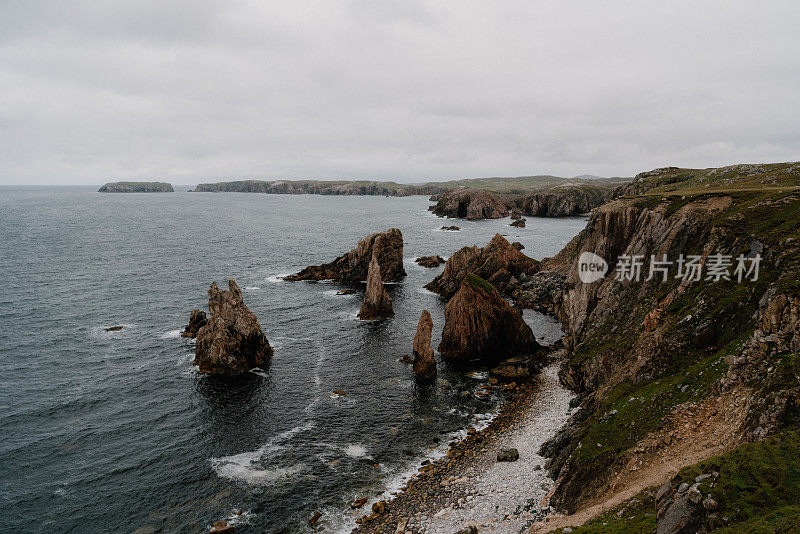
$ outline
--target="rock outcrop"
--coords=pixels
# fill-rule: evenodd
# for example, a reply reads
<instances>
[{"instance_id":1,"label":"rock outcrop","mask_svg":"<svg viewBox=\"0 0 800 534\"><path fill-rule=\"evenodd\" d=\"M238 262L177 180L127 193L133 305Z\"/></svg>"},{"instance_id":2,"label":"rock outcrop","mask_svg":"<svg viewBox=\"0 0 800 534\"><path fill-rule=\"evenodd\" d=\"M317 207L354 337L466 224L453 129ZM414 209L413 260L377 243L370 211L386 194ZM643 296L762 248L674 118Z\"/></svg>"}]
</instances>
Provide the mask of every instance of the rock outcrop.
<instances>
[{"instance_id":1,"label":"rock outcrop","mask_svg":"<svg viewBox=\"0 0 800 534\"><path fill-rule=\"evenodd\" d=\"M415 375L424 378L432 378L436 376L436 365L434 356L434 352L431 346L431 341L433 324L431 316L427 310L422 311L413 343L413 368Z\"/></svg>"},{"instance_id":2,"label":"rock outcrop","mask_svg":"<svg viewBox=\"0 0 800 534\"><path fill-rule=\"evenodd\" d=\"M445 263L446 260L440 256L434 255L435 256L419 257L414 260L418 264L423 267L429 268L433 268Z\"/></svg>"},{"instance_id":3,"label":"rock outcrop","mask_svg":"<svg viewBox=\"0 0 800 534\"><path fill-rule=\"evenodd\" d=\"M494 363L513 357L535 358L540 352L540 347L531 329L524 321L520 312L511 307L491 285L481 278L473 274L468 274L457 293L448 302L445 309L445 325L438 350L446 358L459 361L480 360L487 363Z\"/></svg>"},{"instance_id":4,"label":"rock outcrop","mask_svg":"<svg viewBox=\"0 0 800 534\"><path fill-rule=\"evenodd\" d=\"M234 375L246 372L253 368L265 366L271 358L273 351L261 329L255 314L244 304L241 291L234 280L230 279L227 291L219 289L215 282L209 287L209 317L207 323L196 332L197 338L194 363L204 373L224 375Z\"/></svg>"},{"instance_id":5,"label":"rock outcrop","mask_svg":"<svg viewBox=\"0 0 800 534\"><path fill-rule=\"evenodd\" d=\"M500 235L496 234L486 247L480 248L476 246L462 248L451 256L447 261L443 272L424 287L449 299L458 291L468 273L472 273L486 280L500 292L504 292L513 278L518 279L522 274L528 276L538 271L538 262L522 254L518 248L510 243Z\"/></svg>"},{"instance_id":6,"label":"rock outcrop","mask_svg":"<svg viewBox=\"0 0 800 534\"><path fill-rule=\"evenodd\" d=\"M526 194L513 198L509 201L510 205L524 215L536 217L560 217L578 215L590 212L594 208L603 204L610 199L613 192L609 187L583 186L579 187L569 187L557 188L549 192Z\"/></svg>"},{"instance_id":7,"label":"rock outcrop","mask_svg":"<svg viewBox=\"0 0 800 534\"><path fill-rule=\"evenodd\" d=\"M478 190L467 188L457 188L445 192L438 195L436 204L428 209L440 217L461 218L472 220L501 218L508 216L508 206L506 202L500 195L484 190Z\"/></svg>"},{"instance_id":8,"label":"rock outcrop","mask_svg":"<svg viewBox=\"0 0 800 534\"><path fill-rule=\"evenodd\" d=\"M511 227L525 228L526 226L526 219L522 218L516 220L511 223L510 224Z\"/></svg>"},{"instance_id":9,"label":"rock outcrop","mask_svg":"<svg viewBox=\"0 0 800 534\"><path fill-rule=\"evenodd\" d=\"M202 310L196 309L191 311L189 321L181 335L182 337L195 338L199 329L207 323L206 313Z\"/></svg>"},{"instance_id":10,"label":"rock outcrop","mask_svg":"<svg viewBox=\"0 0 800 534\"><path fill-rule=\"evenodd\" d=\"M307 267L298 273L285 277L286 281L315 280L334 280L347 283L360 283L367 279L368 270L371 259L375 254L380 270L381 280L385 282L396 282L406 275L403 265L403 236L399 229L393 228L388 230L370 235L358 241L357 247L327 264Z\"/></svg>"},{"instance_id":11,"label":"rock outcrop","mask_svg":"<svg viewBox=\"0 0 800 534\"><path fill-rule=\"evenodd\" d=\"M103 185L98 191L104 193L146 193L169 192L174 192L172 185L164 182L111 182Z\"/></svg>"},{"instance_id":12,"label":"rock outcrop","mask_svg":"<svg viewBox=\"0 0 800 534\"><path fill-rule=\"evenodd\" d=\"M392 305L392 301L385 288L381 279L380 270L377 258L377 254L373 253L368 270L366 292L358 317L364 320L370 320L394 315Z\"/></svg>"},{"instance_id":13,"label":"rock outcrop","mask_svg":"<svg viewBox=\"0 0 800 534\"><path fill-rule=\"evenodd\" d=\"M426 184L418 185L400 184L392 182L360 181L299 180L277 180L273 181L251 180L199 184L195 187L194 192L224 192L278 194L297 194L338 195L391 196L432 195L445 191L448 186L441 184Z\"/></svg>"}]
</instances>

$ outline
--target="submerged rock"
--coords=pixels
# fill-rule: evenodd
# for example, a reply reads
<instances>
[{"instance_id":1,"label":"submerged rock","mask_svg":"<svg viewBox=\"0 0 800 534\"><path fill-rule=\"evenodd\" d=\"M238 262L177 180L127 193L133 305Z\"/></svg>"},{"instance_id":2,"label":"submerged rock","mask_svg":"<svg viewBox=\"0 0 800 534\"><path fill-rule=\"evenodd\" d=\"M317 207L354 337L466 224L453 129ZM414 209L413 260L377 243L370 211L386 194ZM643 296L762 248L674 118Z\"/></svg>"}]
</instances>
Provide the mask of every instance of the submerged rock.
<instances>
[{"instance_id":1,"label":"submerged rock","mask_svg":"<svg viewBox=\"0 0 800 534\"><path fill-rule=\"evenodd\" d=\"M481 278L470 273L462 283L460 289L447 304L445 310L445 324L439 349L443 356L453 360L472 360L479 359L489 362L498 362L513 357L526 357L532 359L540 352L540 347L531 329L523 320L520 312L511 307L491 285Z\"/></svg>"},{"instance_id":2,"label":"submerged rock","mask_svg":"<svg viewBox=\"0 0 800 534\"><path fill-rule=\"evenodd\" d=\"M423 267L429 268L433 268L445 263L445 259L438 255L433 255L435 256L419 257L414 260L418 264Z\"/></svg>"},{"instance_id":3,"label":"submerged rock","mask_svg":"<svg viewBox=\"0 0 800 534\"><path fill-rule=\"evenodd\" d=\"M113 326L105 328L105 331L111 332L115 331L119 331L123 329L123 326L121 325L117 325Z\"/></svg>"},{"instance_id":4,"label":"submerged rock","mask_svg":"<svg viewBox=\"0 0 800 534\"><path fill-rule=\"evenodd\" d=\"M432 281L424 287L449 299L457 292L468 273L472 273L486 280L500 292L504 292L513 277L519 279L521 275L530 275L538 271L540 265L537 261L522 254L517 246L510 244L502 235L496 234L485 248L475 246L462 248L451 256L447 261L443 272Z\"/></svg>"},{"instance_id":5,"label":"submerged rock","mask_svg":"<svg viewBox=\"0 0 800 534\"><path fill-rule=\"evenodd\" d=\"M386 291L382 281L376 254L373 254L369 267L367 278L367 285L365 297L358 315L359 319L368 320L383 317L393 316L392 300Z\"/></svg>"},{"instance_id":6,"label":"submerged rock","mask_svg":"<svg viewBox=\"0 0 800 534\"><path fill-rule=\"evenodd\" d=\"M443 226L442 225L441 230L446 231L460 231L460 227L456 226Z\"/></svg>"},{"instance_id":7,"label":"submerged rock","mask_svg":"<svg viewBox=\"0 0 800 534\"><path fill-rule=\"evenodd\" d=\"M190 314L189 322L181 334L182 337L195 338L199 329L207 323L207 319L205 311L198 309L194 309Z\"/></svg>"},{"instance_id":8,"label":"submerged rock","mask_svg":"<svg viewBox=\"0 0 800 534\"><path fill-rule=\"evenodd\" d=\"M403 265L403 236L399 229L394 228L370 235L360 240L355 248L331 262L326 264L308 267L295 274L285 277L286 281L315 280L324 280L329 279L349 283L360 283L366 279L370 262L374 254L380 267L380 276L383 281L397 281L406 275Z\"/></svg>"},{"instance_id":9,"label":"submerged rock","mask_svg":"<svg viewBox=\"0 0 800 534\"><path fill-rule=\"evenodd\" d=\"M431 346L431 340L433 324L431 316L427 310L423 310L418 325L413 344L413 352L414 356L413 365L414 374L423 378L432 378L436 376L436 365L434 356L434 352Z\"/></svg>"},{"instance_id":10,"label":"submerged rock","mask_svg":"<svg viewBox=\"0 0 800 534\"><path fill-rule=\"evenodd\" d=\"M255 367L263 367L271 358L273 351L261 329L255 314L244 304L241 291L235 281L230 278L228 291L220 290L214 282L209 289L209 320L197 332L196 354L194 362L202 372L213 374L234 375L246 372Z\"/></svg>"}]
</instances>

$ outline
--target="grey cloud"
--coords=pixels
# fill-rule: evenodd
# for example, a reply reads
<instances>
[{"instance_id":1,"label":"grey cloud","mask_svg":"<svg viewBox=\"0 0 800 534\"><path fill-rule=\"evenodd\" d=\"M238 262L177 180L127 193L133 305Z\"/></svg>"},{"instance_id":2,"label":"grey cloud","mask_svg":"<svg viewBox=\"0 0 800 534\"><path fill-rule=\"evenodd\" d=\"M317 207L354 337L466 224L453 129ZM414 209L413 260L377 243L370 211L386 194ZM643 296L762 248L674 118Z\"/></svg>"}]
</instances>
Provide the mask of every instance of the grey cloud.
<instances>
[{"instance_id":1,"label":"grey cloud","mask_svg":"<svg viewBox=\"0 0 800 534\"><path fill-rule=\"evenodd\" d=\"M800 5L791 1L756 4L747 2L421 2L352 1L344 2L88 1L30 1L0 3L0 183L98 183L113 179L170 177L175 183L243 177L335 178L346 177L412 181L486 175L561 174L629 175L661 165L708 166L738 162L800 160L800 98L800 45L794 33Z\"/></svg>"}]
</instances>

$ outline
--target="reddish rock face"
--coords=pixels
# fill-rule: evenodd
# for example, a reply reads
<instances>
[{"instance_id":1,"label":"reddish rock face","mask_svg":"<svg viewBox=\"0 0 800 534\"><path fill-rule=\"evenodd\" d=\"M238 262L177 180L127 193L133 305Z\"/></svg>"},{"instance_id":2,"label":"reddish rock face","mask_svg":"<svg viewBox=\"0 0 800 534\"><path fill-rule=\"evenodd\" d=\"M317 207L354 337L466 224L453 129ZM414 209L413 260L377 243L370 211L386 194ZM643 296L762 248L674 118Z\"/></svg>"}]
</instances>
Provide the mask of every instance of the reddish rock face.
<instances>
[{"instance_id":1,"label":"reddish rock face","mask_svg":"<svg viewBox=\"0 0 800 534\"><path fill-rule=\"evenodd\" d=\"M513 357L534 357L540 353L540 347L531 329L524 321L520 313L509 305L491 285L477 276L470 274L462 283L459 290L448 303L445 309L445 324L439 350L443 356L453 360L481 360L487 363L494 363Z\"/></svg>"},{"instance_id":2,"label":"reddish rock face","mask_svg":"<svg viewBox=\"0 0 800 534\"><path fill-rule=\"evenodd\" d=\"M431 340L433 324L430 314L427 310L423 310L413 342L413 351L414 357L413 364L413 368L415 375L425 378L432 378L436 376L436 365L434 356L434 352L431 346Z\"/></svg>"},{"instance_id":3,"label":"reddish rock face","mask_svg":"<svg viewBox=\"0 0 800 534\"><path fill-rule=\"evenodd\" d=\"M486 280L501 292L505 291L512 277L519 278L520 274L531 275L538 271L539 262L522 254L517 248L497 233L487 246L481 249L476 246L463 248L452 255L445 265L444 271L425 287L429 290L439 294L449 299L456 293L468 273L472 273Z\"/></svg>"},{"instance_id":4,"label":"reddish rock face","mask_svg":"<svg viewBox=\"0 0 800 534\"><path fill-rule=\"evenodd\" d=\"M393 316L392 300L385 289L381 279L377 257L374 253L369 268L367 278L367 285L365 297L360 311L358 315L360 319L368 320L382 317Z\"/></svg>"},{"instance_id":5,"label":"reddish rock face","mask_svg":"<svg viewBox=\"0 0 800 534\"><path fill-rule=\"evenodd\" d=\"M433 256L423 257L419 257L415 259L416 263L423 267L430 268L434 268L446 262L441 256L435 255Z\"/></svg>"},{"instance_id":6,"label":"reddish rock face","mask_svg":"<svg viewBox=\"0 0 800 534\"><path fill-rule=\"evenodd\" d=\"M256 317L243 302L242 293L235 281L230 279L228 291L221 290L213 282L208 292L210 317L207 323L197 331L196 354L194 362L202 372L213 374L232 375L248 372L251 368L265 366L272 356L273 351L261 329Z\"/></svg>"},{"instance_id":7,"label":"reddish rock face","mask_svg":"<svg viewBox=\"0 0 800 534\"><path fill-rule=\"evenodd\" d=\"M348 283L359 283L367 279L369 265L374 253L380 268L380 276L383 281L398 281L406 275L403 265L403 236L399 229L393 228L383 232L372 234L359 241L356 248L327 264L307 267L298 273L285 277L286 281L315 280L323 280L330 279Z\"/></svg>"}]
</instances>

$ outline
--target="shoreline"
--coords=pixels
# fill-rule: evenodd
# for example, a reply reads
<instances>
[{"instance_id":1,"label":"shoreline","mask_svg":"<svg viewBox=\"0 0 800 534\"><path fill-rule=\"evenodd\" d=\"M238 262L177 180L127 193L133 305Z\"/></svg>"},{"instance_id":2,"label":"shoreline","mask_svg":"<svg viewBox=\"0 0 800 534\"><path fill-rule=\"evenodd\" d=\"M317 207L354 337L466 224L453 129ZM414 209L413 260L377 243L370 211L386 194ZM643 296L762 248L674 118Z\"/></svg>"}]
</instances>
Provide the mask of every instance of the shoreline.
<instances>
[{"instance_id":1,"label":"shoreline","mask_svg":"<svg viewBox=\"0 0 800 534\"><path fill-rule=\"evenodd\" d=\"M417 473L406 482L392 499L385 501L385 510L382 514L367 513L360 517L353 533L384 533L407 532L431 534L451 534L459 529L474 525L481 532L507 532L524 530L534 522L544 520L550 510L540 506L553 484L544 467L545 459L538 455L539 446L559 430L573 411L568 405L574 394L560 385L557 374L561 359L551 358L536 378L520 385L499 409L497 416L481 431L468 431L465 438L451 445L443 457L419 467ZM511 446L519 450L520 458L514 462L497 462L497 450Z\"/></svg>"}]
</instances>

